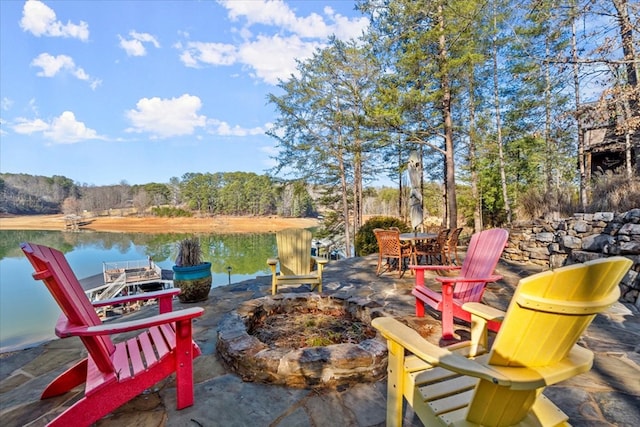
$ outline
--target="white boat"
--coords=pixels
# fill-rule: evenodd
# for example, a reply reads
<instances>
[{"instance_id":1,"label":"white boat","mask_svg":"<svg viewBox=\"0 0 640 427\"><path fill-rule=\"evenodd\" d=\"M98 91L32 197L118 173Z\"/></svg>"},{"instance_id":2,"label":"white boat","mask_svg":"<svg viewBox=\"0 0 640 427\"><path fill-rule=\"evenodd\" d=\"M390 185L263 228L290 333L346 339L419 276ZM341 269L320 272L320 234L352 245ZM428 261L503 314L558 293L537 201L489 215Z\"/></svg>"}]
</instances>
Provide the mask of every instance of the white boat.
<instances>
[{"instance_id":1,"label":"white boat","mask_svg":"<svg viewBox=\"0 0 640 427\"><path fill-rule=\"evenodd\" d=\"M135 294L139 293L173 288L173 272L169 270L163 270L150 259L143 260L114 262L103 262L103 272L79 280L85 292L91 301L100 301L118 296Z\"/></svg>"}]
</instances>

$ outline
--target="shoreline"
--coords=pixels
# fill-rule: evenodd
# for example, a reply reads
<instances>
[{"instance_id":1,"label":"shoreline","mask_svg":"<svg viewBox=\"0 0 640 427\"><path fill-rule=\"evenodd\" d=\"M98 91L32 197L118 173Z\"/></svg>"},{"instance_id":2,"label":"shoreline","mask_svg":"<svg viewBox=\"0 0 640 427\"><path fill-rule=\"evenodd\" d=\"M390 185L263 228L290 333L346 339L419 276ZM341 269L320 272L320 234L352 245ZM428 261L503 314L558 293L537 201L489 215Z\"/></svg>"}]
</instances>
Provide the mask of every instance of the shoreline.
<instances>
[{"instance_id":1,"label":"shoreline","mask_svg":"<svg viewBox=\"0 0 640 427\"><path fill-rule=\"evenodd\" d=\"M78 229L106 232L168 233L218 233L222 234L235 233L260 233L275 232L287 228L305 228L316 227L320 225L320 221L315 218L289 218L274 216L224 216L176 218L146 216L99 216L86 219L86 224ZM55 215L36 215L8 216L0 217L0 230L43 230L66 231L64 215L57 214Z\"/></svg>"}]
</instances>

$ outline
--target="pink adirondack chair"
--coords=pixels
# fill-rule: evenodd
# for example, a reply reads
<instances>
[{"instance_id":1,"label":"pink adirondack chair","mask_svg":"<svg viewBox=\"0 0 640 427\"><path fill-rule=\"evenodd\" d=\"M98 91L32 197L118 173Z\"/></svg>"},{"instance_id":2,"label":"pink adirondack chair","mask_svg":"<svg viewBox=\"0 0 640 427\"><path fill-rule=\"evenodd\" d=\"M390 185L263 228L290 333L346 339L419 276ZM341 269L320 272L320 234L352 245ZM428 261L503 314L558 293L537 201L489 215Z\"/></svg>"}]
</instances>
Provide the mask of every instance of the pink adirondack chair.
<instances>
[{"instance_id":1,"label":"pink adirondack chair","mask_svg":"<svg viewBox=\"0 0 640 427\"><path fill-rule=\"evenodd\" d=\"M426 304L435 310L441 312L442 318L442 338L447 339L453 339L453 317L470 322L471 314L461 308L464 303L481 301L487 283L499 280L503 277L493 273L507 242L508 236L507 230L497 228L483 231L472 236L467 250L467 254L461 266L450 265L446 266L438 265L411 265L410 268L415 271L415 286L412 292L416 299L416 316L423 318ZM424 270L437 271L441 270L452 271L459 270L459 275L451 277L443 276L434 279L441 283L442 291L438 292L430 289L424 285ZM489 330L497 331L500 327L500 322L489 322Z\"/></svg>"},{"instance_id":2,"label":"pink adirondack chair","mask_svg":"<svg viewBox=\"0 0 640 427\"><path fill-rule=\"evenodd\" d=\"M60 251L44 246L22 242L21 248L35 269L34 279L43 281L63 311L56 325L55 332L61 338L79 336L89 355L51 382L42 393L41 399L61 395L85 382L85 395L51 422L50 426L90 425L171 374L176 372L177 408L181 409L192 405L194 400L193 383L193 359L200 354L200 349L192 339L192 319L202 315L204 310L198 307L172 312L172 298L181 291L174 289L111 299L92 305L64 256ZM145 319L103 324L95 311L94 307L158 298L160 314ZM139 335L116 344L110 339L110 335L144 329Z\"/></svg>"}]
</instances>

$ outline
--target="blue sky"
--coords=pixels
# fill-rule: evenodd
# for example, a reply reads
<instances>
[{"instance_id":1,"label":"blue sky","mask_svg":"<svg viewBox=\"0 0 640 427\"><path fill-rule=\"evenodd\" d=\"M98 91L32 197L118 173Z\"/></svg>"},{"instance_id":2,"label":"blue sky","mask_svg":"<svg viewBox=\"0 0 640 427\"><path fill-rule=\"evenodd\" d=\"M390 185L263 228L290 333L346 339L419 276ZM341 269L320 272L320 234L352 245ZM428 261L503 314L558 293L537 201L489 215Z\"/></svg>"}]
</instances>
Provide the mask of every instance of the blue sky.
<instances>
[{"instance_id":1,"label":"blue sky","mask_svg":"<svg viewBox=\"0 0 640 427\"><path fill-rule=\"evenodd\" d=\"M354 1L302 0L295 1L263 0L198 1L13 1L1 0L0 8L0 172L50 176L63 175L79 183L93 185L116 184L124 180L130 184L165 182L189 172L247 171L261 174L273 164L274 140L264 134L275 118L274 107L267 102L268 93L278 93L277 82L295 73L295 60L307 58L333 34L344 40L359 36L368 23L354 8Z\"/></svg>"}]
</instances>

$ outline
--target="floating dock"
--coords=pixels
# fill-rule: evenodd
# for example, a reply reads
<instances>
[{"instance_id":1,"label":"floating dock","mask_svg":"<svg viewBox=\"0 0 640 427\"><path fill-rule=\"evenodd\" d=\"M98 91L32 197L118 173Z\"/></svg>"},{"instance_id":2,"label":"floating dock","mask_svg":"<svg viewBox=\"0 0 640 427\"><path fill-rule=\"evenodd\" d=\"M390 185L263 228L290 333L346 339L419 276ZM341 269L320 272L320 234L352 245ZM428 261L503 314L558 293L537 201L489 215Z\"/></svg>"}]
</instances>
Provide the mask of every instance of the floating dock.
<instances>
[{"instance_id":1,"label":"floating dock","mask_svg":"<svg viewBox=\"0 0 640 427\"><path fill-rule=\"evenodd\" d=\"M79 280L85 292L91 301L100 301L122 295L130 295L140 293L173 288L173 271L161 269L150 259L143 260L116 262L103 262L103 272Z\"/></svg>"}]
</instances>

